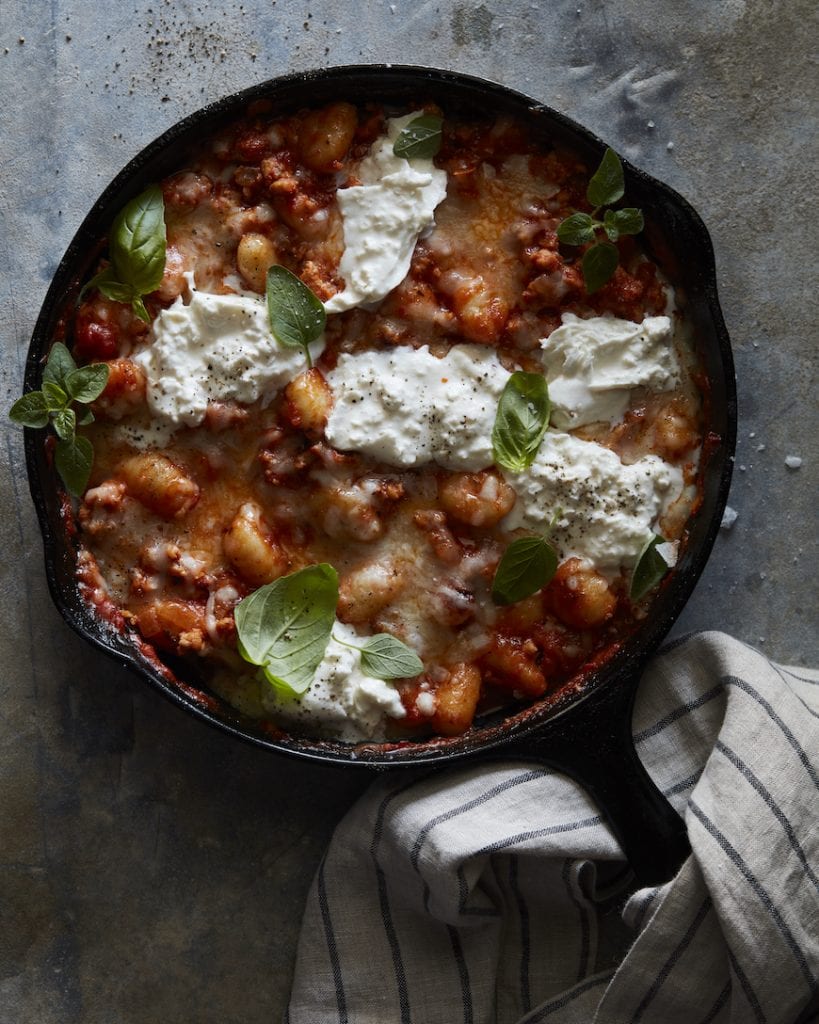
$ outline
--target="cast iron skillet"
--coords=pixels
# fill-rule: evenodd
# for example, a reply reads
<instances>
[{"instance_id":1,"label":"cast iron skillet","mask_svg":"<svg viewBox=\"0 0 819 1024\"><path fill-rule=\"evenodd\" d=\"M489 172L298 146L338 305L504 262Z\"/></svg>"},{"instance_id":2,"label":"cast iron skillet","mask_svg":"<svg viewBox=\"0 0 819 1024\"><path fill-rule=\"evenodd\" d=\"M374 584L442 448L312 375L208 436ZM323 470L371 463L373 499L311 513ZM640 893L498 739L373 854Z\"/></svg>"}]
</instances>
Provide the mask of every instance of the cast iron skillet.
<instances>
[{"instance_id":1,"label":"cast iron skillet","mask_svg":"<svg viewBox=\"0 0 819 1024\"><path fill-rule=\"evenodd\" d=\"M191 680L179 680L133 637L97 617L80 598L75 578L76 551L70 512L49 457L42 431L27 430L25 444L30 485L43 533L47 576L52 596L63 617L81 636L122 663L177 704L228 733L268 749L311 760L375 768L445 764L475 756L535 757L580 780L604 809L636 875L644 885L666 879L679 867L689 850L683 822L656 789L638 759L631 738L631 711L641 670L682 609L704 567L717 532L729 488L736 424L736 399L731 350L717 298L713 251L708 233L695 211L676 193L639 170L625 164L627 202L643 209L648 227L644 237L653 256L673 282L696 336L699 352L710 383L706 395L710 432L704 460L702 501L689 526L688 541L677 568L654 601L650 615L638 631L556 698L548 696L526 708L487 715L465 736L399 744L366 744L353 747L335 742L285 737L243 716ZM56 324L94 264L111 221L123 204L150 184L183 165L186 149L262 97L271 101L274 113L343 98L355 102L375 101L407 108L434 99L450 114L476 115L511 114L526 121L534 135L573 148L594 168L603 154L603 142L564 116L499 85L451 72L416 67L352 66L286 76L217 101L176 124L134 158L100 196L65 253L48 292L31 341L25 373L26 390L39 387L43 361L53 341Z\"/></svg>"}]
</instances>

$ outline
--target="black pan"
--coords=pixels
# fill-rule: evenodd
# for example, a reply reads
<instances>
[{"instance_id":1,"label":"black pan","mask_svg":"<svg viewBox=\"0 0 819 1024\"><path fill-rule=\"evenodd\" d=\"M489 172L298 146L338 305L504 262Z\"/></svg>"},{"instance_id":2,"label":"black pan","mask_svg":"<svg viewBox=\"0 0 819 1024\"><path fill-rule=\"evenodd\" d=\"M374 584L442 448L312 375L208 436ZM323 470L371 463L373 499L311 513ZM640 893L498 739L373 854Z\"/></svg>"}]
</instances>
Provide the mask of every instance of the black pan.
<instances>
[{"instance_id":1,"label":"black pan","mask_svg":"<svg viewBox=\"0 0 819 1024\"><path fill-rule=\"evenodd\" d=\"M698 351L710 381L706 402L710 430L702 470L702 502L689 523L688 539L676 570L663 585L644 624L617 649L555 697L547 696L525 709L487 715L464 736L398 744L363 744L352 747L337 742L285 737L244 716L190 680L178 679L133 636L98 618L80 597L75 576L76 551L70 507L53 468L44 431L26 430L25 444L30 486L44 538L47 577L53 599L66 621L85 639L131 669L179 706L234 736L280 753L341 765L375 768L447 764L464 758L493 756L533 758L549 763L579 780L603 807L640 883L647 884L670 877L689 852L683 822L654 786L637 757L631 737L630 721L635 692L643 667L677 618L702 572L718 530L729 487L736 432L736 401L732 354L717 297L713 249L705 226L690 205L670 188L625 163L626 191L630 203L643 209L648 227L644 237L653 257L677 287L678 300L694 330ZM502 86L453 72L401 66L353 66L292 75L262 84L213 103L175 125L135 157L100 196L67 249L49 289L31 341L25 373L26 390L40 387L43 361L53 341L56 324L96 261L111 221L125 202L184 163L185 149L262 97L272 102L274 114L340 99L408 106L434 100L451 113L480 115L510 114L522 119L536 135L573 148L593 167L601 160L604 143L568 118Z\"/></svg>"}]
</instances>

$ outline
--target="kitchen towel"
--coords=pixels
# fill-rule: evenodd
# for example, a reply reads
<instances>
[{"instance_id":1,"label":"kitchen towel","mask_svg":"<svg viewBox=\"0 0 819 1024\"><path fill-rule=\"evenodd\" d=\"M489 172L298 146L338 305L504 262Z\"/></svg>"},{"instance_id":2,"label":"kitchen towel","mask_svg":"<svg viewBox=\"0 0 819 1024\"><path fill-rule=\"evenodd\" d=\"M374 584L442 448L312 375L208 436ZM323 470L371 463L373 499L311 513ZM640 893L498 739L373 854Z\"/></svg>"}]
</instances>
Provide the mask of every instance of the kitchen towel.
<instances>
[{"instance_id":1,"label":"kitchen towel","mask_svg":"<svg viewBox=\"0 0 819 1024\"><path fill-rule=\"evenodd\" d=\"M469 765L444 771L391 774L377 781L339 825L314 880L303 921L288 1017L289 1024L591 1024L791 1024L816 1020L819 993L819 672L774 664L753 648L718 632L706 632L672 641L651 661L639 685L633 722L635 745L651 777L686 821L693 852L674 879L655 887L638 889L599 808L573 780L540 764L516 762Z\"/></svg>"}]
</instances>

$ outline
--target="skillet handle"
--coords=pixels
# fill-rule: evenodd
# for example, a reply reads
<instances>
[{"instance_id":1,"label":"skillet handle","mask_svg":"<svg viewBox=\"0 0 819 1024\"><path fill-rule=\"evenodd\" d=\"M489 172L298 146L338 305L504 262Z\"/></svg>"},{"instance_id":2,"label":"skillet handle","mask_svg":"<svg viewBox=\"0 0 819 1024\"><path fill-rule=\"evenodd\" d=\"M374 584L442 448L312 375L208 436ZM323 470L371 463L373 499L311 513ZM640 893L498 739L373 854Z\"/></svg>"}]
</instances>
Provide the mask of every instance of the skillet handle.
<instances>
[{"instance_id":1,"label":"skillet handle","mask_svg":"<svg viewBox=\"0 0 819 1024\"><path fill-rule=\"evenodd\" d=\"M585 788L602 809L640 885L646 887L672 879L690 853L690 846L684 821L654 784L637 755L631 733L631 723L636 685L616 680L589 695L582 703L583 713L561 715L514 743L515 753L533 757L569 775Z\"/></svg>"}]
</instances>

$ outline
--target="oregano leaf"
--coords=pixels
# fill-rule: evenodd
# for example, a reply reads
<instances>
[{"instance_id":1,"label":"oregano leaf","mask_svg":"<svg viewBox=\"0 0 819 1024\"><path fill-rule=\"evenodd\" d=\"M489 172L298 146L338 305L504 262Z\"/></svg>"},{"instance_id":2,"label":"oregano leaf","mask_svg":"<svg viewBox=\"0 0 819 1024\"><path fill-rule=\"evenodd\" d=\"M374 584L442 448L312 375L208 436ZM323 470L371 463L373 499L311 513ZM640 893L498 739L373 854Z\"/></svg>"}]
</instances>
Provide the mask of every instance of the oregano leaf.
<instances>
[{"instance_id":1,"label":"oregano leaf","mask_svg":"<svg viewBox=\"0 0 819 1024\"><path fill-rule=\"evenodd\" d=\"M590 215L583 213L575 213L562 221L557 230L559 242L570 245L582 245L594 239L595 223Z\"/></svg>"},{"instance_id":2,"label":"oregano leaf","mask_svg":"<svg viewBox=\"0 0 819 1024\"><path fill-rule=\"evenodd\" d=\"M623 168L620 159L614 150L608 146L597 170L590 180L587 190L587 198L592 207L597 208L615 203L623 196L625 188Z\"/></svg>"},{"instance_id":3,"label":"oregano leaf","mask_svg":"<svg viewBox=\"0 0 819 1024\"><path fill-rule=\"evenodd\" d=\"M635 208L624 208L616 211L609 210L605 212L603 224L607 235L612 242L616 242L620 236L638 234L644 229L644 220L642 212Z\"/></svg>"},{"instance_id":4,"label":"oregano leaf","mask_svg":"<svg viewBox=\"0 0 819 1024\"><path fill-rule=\"evenodd\" d=\"M76 414L72 408L66 407L58 412L53 419L53 425L58 437L64 440L69 440L73 439L76 432Z\"/></svg>"},{"instance_id":5,"label":"oregano leaf","mask_svg":"<svg viewBox=\"0 0 819 1024\"><path fill-rule=\"evenodd\" d=\"M105 388L109 375L109 366L103 363L95 363L78 368L70 372L65 379L65 387L71 399L80 403L87 404L98 398Z\"/></svg>"},{"instance_id":6,"label":"oregano leaf","mask_svg":"<svg viewBox=\"0 0 819 1024\"><path fill-rule=\"evenodd\" d=\"M49 421L49 412L44 395L41 391L33 391L24 395L15 402L10 409L9 416L13 422L31 428L40 428L46 426Z\"/></svg>"},{"instance_id":7,"label":"oregano leaf","mask_svg":"<svg viewBox=\"0 0 819 1024\"><path fill-rule=\"evenodd\" d=\"M47 410L51 413L57 412L66 407L70 400L68 395L62 386L51 381L44 381L42 391Z\"/></svg>"},{"instance_id":8,"label":"oregano leaf","mask_svg":"<svg viewBox=\"0 0 819 1024\"><path fill-rule=\"evenodd\" d=\"M584 253L581 266L587 294L593 294L609 281L617 269L619 262L619 254L617 248L609 242L599 242L592 246Z\"/></svg>"},{"instance_id":9,"label":"oregano leaf","mask_svg":"<svg viewBox=\"0 0 819 1024\"><path fill-rule=\"evenodd\" d=\"M87 438L75 436L69 439L58 439L55 450L55 465L68 491L76 497L81 497L87 486L93 464L93 449L91 443Z\"/></svg>"},{"instance_id":10,"label":"oregano leaf","mask_svg":"<svg viewBox=\"0 0 819 1024\"><path fill-rule=\"evenodd\" d=\"M65 388L65 380L69 373L76 369L76 364L67 347L61 342L56 342L51 349L43 373L43 381Z\"/></svg>"}]
</instances>

